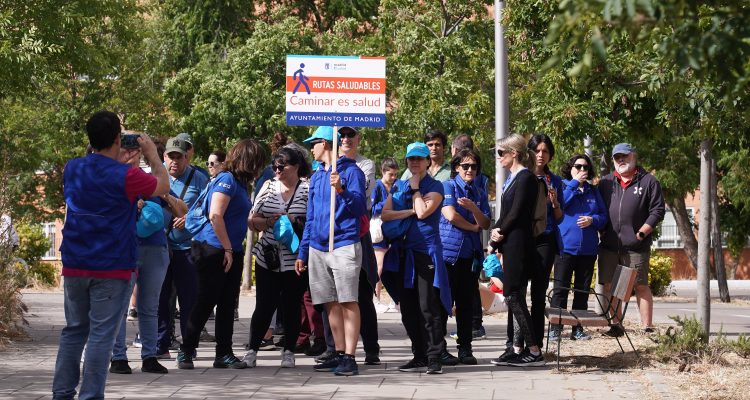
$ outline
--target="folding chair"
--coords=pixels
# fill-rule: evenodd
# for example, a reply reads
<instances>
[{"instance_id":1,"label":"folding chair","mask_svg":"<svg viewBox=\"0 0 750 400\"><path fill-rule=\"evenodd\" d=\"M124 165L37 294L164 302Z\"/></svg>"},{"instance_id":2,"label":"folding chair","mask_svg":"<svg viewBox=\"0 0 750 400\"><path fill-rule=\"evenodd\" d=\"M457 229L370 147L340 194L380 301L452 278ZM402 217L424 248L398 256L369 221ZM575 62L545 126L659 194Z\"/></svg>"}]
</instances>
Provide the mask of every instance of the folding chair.
<instances>
[{"instance_id":1,"label":"folding chair","mask_svg":"<svg viewBox=\"0 0 750 400\"><path fill-rule=\"evenodd\" d=\"M607 299L604 294L597 293L590 289L586 291L570 288L564 288L574 292L582 292L594 295L602 310L606 310L600 315L591 310L568 310L557 307L549 307L544 310L548 320L548 328L546 350L549 348L550 329L552 325L586 326L595 327L619 326L622 330L636 355L639 355L622 324L635 283L637 275L636 269L618 265L614 274L611 298ZM562 335L558 335L557 344L557 368L560 369L560 344ZM615 338L623 354L625 353L618 337ZM552 289L547 294L548 299L551 303ZM603 306L608 303L608 307Z\"/></svg>"}]
</instances>

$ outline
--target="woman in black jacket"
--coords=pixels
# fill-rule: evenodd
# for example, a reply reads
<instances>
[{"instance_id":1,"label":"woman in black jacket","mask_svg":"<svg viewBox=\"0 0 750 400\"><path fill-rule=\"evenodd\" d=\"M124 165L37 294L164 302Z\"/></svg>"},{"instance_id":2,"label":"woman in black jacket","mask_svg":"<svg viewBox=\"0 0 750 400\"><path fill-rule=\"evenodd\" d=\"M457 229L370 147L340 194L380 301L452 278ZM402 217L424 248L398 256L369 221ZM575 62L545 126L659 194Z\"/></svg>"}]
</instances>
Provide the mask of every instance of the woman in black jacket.
<instances>
[{"instance_id":1,"label":"woman in black jacket","mask_svg":"<svg viewBox=\"0 0 750 400\"><path fill-rule=\"evenodd\" d=\"M504 293L509 310L509 320L515 317L528 349L509 348L499 357L490 361L495 365L528 366L543 366L545 363L534 333L530 314L523 290L527 285L529 274L539 263L532 228L534 221L534 208L537 202L538 184L535 175L525 167L524 163L528 161L530 156L526 141L522 136L514 134L498 141L496 147L497 157L503 167L511 172L503 187L500 216L491 231L491 245L502 254L504 274L502 281Z\"/></svg>"}]
</instances>

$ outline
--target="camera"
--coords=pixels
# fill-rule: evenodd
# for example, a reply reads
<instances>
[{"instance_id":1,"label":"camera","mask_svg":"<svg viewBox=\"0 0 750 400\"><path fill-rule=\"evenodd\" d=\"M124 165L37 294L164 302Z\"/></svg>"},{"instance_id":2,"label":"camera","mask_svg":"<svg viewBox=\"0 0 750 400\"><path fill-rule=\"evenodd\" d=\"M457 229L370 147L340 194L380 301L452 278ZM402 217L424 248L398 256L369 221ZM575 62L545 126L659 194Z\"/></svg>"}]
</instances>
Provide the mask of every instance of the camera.
<instances>
[{"instance_id":1,"label":"camera","mask_svg":"<svg viewBox=\"0 0 750 400\"><path fill-rule=\"evenodd\" d=\"M121 147L125 149L138 149L140 146L138 140L140 136L139 134L125 134L121 136Z\"/></svg>"}]
</instances>

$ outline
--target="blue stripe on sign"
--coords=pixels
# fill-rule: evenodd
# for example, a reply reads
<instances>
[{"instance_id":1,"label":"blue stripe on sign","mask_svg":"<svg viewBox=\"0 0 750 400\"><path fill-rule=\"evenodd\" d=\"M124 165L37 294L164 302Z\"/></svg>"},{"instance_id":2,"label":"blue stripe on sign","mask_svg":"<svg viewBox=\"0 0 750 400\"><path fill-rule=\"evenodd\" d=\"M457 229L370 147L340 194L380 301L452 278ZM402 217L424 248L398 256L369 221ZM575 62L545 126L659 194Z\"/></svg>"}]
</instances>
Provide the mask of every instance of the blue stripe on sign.
<instances>
[{"instance_id":1,"label":"blue stripe on sign","mask_svg":"<svg viewBox=\"0 0 750 400\"><path fill-rule=\"evenodd\" d=\"M381 128L385 127L386 121L385 114L353 113L336 113L314 112L286 112L286 123L290 126L329 126L334 125L345 126L368 127L377 127Z\"/></svg>"}]
</instances>

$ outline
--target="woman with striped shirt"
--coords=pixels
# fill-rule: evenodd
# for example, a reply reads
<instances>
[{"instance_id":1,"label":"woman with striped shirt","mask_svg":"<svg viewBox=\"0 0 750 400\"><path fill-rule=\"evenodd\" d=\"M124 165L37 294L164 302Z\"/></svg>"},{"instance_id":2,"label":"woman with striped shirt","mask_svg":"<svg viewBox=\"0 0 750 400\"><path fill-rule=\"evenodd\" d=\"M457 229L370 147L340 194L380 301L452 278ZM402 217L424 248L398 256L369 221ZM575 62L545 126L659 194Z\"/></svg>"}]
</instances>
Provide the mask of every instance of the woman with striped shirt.
<instances>
[{"instance_id":1,"label":"woman with striped shirt","mask_svg":"<svg viewBox=\"0 0 750 400\"><path fill-rule=\"evenodd\" d=\"M310 168L301 152L289 147L283 147L274 154L272 164L275 177L264 185L259 194L248 222L250 229L263 233L253 249L256 260L256 307L251 320L251 333L249 349L243 360L251 367L255 366L259 348L277 306L282 309L284 332L284 348L282 352L281 368L291 368L295 366L294 348L300 329L300 305L306 286L307 277L297 275L294 266L306 216L309 185L305 177L309 176Z\"/></svg>"}]
</instances>

